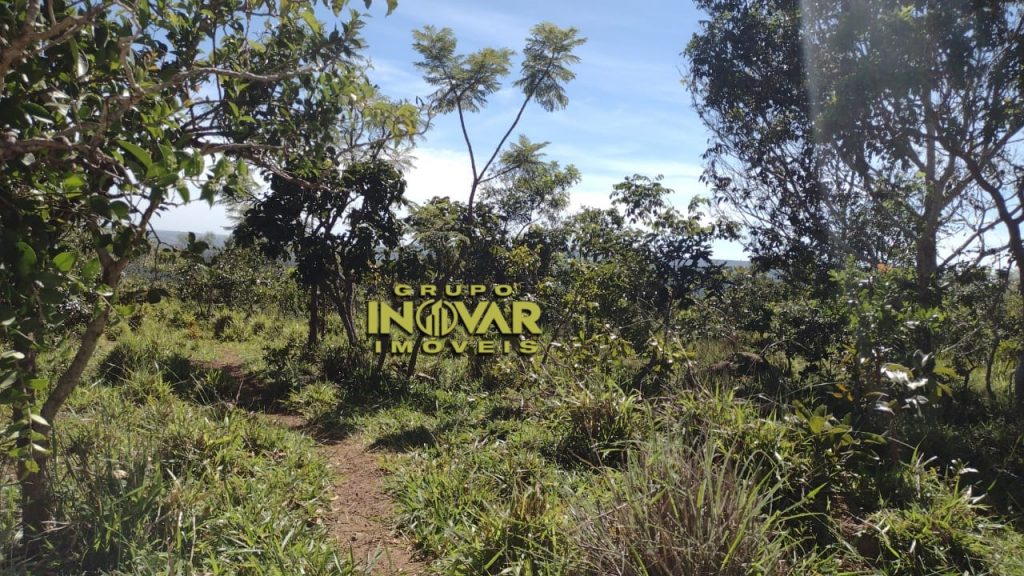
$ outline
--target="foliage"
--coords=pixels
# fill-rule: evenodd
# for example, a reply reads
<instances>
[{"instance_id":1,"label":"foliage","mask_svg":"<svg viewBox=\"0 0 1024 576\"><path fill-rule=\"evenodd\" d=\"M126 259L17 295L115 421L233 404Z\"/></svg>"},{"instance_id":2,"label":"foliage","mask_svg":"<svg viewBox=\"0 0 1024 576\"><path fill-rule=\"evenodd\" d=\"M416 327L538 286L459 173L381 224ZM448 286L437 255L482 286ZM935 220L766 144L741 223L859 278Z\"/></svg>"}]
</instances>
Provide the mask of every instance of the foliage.
<instances>
[{"instance_id":1,"label":"foliage","mask_svg":"<svg viewBox=\"0 0 1024 576\"><path fill-rule=\"evenodd\" d=\"M31 551L48 517L47 446L53 420L79 382L110 316L109 300L129 263L145 247L145 236L154 215L171 203L189 201L194 191L211 203L221 190L233 194L248 184L250 163L280 178L293 179L288 150L322 139L333 129L321 114L348 100L355 87L368 85L358 62L360 15L354 11L340 29L327 33L315 14L315 2L230 3L212 8L201 2L184 0L167 2L68 4L17 3L0 15L6 41L0 52L0 94L3 98L0 207L3 240L0 255L0 319L4 341L1 402L15 407L4 437L17 436L13 451L23 463L17 474L22 484L25 535ZM39 377L35 358L59 336L65 297L77 295L93 309L74 359L53 383ZM82 252L67 249L72 233L80 234ZM399 107L392 116L412 117L407 107ZM345 2L326 5L337 17Z\"/></svg>"},{"instance_id":2,"label":"foliage","mask_svg":"<svg viewBox=\"0 0 1024 576\"><path fill-rule=\"evenodd\" d=\"M19 567L8 562L5 570L55 574L201 572L212 574L278 574L300 569L314 573L355 574L321 525L317 527L318 509L325 506L330 477L324 462L312 450L310 441L238 410L224 413L198 407L147 387L144 373L135 373L125 388L89 387L75 396L56 444L63 464L55 469L54 517L60 524L59 536L51 539L56 548L38 562ZM13 495L9 487L3 488L4 499ZM134 397L125 394L130 391L142 392Z\"/></svg>"},{"instance_id":3,"label":"foliage","mask_svg":"<svg viewBox=\"0 0 1024 576\"><path fill-rule=\"evenodd\" d=\"M791 544L779 530L779 515L772 510L772 497L777 488L756 478L756 469L744 464L736 465L718 454L713 440L694 447L685 447L677 440L661 440L646 445L632 456L622 476L610 476L607 500L597 499L576 512L582 528L575 535L583 552L587 573L635 575L716 574L789 574Z\"/></svg>"},{"instance_id":4,"label":"foliage","mask_svg":"<svg viewBox=\"0 0 1024 576\"><path fill-rule=\"evenodd\" d=\"M244 245L258 245L264 255L276 259L295 259L297 280L310 294L310 321L309 346L315 345L318 333L319 295L333 302L345 325L350 344L356 345L357 337L354 325L354 287L372 268L380 253L397 248L401 232L396 211L404 203L405 181L392 165L380 159L348 164L338 175L315 165L307 179L318 180L315 185L300 183L274 175L271 179L271 193L247 210L234 236Z\"/></svg>"},{"instance_id":5,"label":"foliage","mask_svg":"<svg viewBox=\"0 0 1024 576\"><path fill-rule=\"evenodd\" d=\"M971 487L961 487L958 481L949 486L942 482L934 469L925 468L925 462L918 460L907 465L905 473L912 482L912 503L904 508L880 510L869 517L870 537L876 540L879 554L875 561L885 574L925 574L950 570L971 573L1014 574L1024 570L1024 559L1018 553L1024 543L1020 535L999 524L987 521L985 517L985 506L979 502L981 498L973 495Z\"/></svg>"}]
</instances>

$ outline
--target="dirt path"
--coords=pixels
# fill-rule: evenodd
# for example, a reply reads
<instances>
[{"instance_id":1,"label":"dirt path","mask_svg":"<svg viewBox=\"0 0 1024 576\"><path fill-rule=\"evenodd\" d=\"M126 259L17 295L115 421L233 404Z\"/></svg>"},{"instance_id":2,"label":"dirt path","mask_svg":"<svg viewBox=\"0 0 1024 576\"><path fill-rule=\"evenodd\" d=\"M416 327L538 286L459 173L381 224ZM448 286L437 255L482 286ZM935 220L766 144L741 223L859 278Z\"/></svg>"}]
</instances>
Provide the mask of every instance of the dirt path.
<instances>
[{"instance_id":1,"label":"dirt path","mask_svg":"<svg viewBox=\"0 0 1024 576\"><path fill-rule=\"evenodd\" d=\"M325 457L335 476L329 514L326 519L329 528L344 552L351 555L360 565L370 567L369 574L382 576L413 575L425 574L425 563L413 559L410 543L389 528L394 514L393 502L383 491L382 483L386 474L374 453L368 451L362 441L352 436L348 436L342 440L320 443L317 448ZM293 429L302 429L303 421L297 415L267 415L270 420Z\"/></svg>"},{"instance_id":2,"label":"dirt path","mask_svg":"<svg viewBox=\"0 0 1024 576\"><path fill-rule=\"evenodd\" d=\"M374 576L411 576L426 574L426 563L413 559L411 543L390 529L395 512L393 502L383 491L383 480L386 474L382 468L376 454L368 451L364 443L352 434L340 440L318 441L317 449L325 458L334 474L329 510L325 521L346 557L350 555L360 565L369 568L368 573ZM258 388L237 358L224 357L206 366L222 370L240 382L239 389L243 395ZM304 420L299 416L261 411L265 417L276 424L304 433ZM238 404L251 408L255 405L265 405L261 402L244 402Z\"/></svg>"}]
</instances>

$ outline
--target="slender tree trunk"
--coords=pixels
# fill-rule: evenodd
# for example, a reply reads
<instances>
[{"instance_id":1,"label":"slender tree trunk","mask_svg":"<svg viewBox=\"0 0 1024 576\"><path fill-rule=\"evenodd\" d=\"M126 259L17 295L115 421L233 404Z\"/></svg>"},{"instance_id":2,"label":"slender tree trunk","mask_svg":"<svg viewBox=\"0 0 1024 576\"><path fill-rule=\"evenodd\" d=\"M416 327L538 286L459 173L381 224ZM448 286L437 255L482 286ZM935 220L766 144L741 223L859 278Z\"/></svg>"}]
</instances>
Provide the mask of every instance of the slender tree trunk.
<instances>
[{"instance_id":1,"label":"slender tree trunk","mask_svg":"<svg viewBox=\"0 0 1024 576\"><path fill-rule=\"evenodd\" d=\"M46 527L50 520L49 493L44 475L46 460L41 454L31 450L30 456L24 456L18 460L17 471L21 495L23 542L23 552L28 557L36 556L41 549ZM13 407L12 414L12 422L27 422L29 427L16 441L16 445L19 450L30 451L33 443L45 446L46 441L34 441L29 437L29 433L39 431L36 422L29 420L29 412L36 404L35 390L28 385L23 375L17 382L17 388L23 400ZM24 356L19 367L22 374L34 374L36 370L36 352L29 346L18 346L19 350Z\"/></svg>"},{"instance_id":2,"label":"slender tree trunk","mask_svg":"<svg viewBox=\"0 0 1024 576\"><path fill-rule=\"evenodd\" d=\"M1013 388L1014 400L1019 413L1024 413L1024 348L1018 352L1015 370L1013 374ZM1018 289L1021 297L1022 307L1024 307L1024 262L1020 258L1021 254L1018 254L1017 263L1019 276L1018 281ZM1016 241L1020 242L1019 233ZM1022 317L1024 317L1024 309L1022 309Z\"/></svg>"},{"instance_id":3,"label":"slender tree trunk","mask_svg":"<svg viewBox=\"0 0 1024 576\"><path fill-rule=\"evenodd\" d=\"M425 335L422 331L418 331L413 345L413 349L410 357L406 372L406 377L410 378L414 375L421 345Z\"/></svg>"},{"instance_id":4,"label":"slender tree trunk","mask_svg":"<svg viewBox=\"0 0 1024 576\"><path fill-rule=\"evenodd\" d=\"M109 309L103 301L96 301L97 310L84 331L78 349L69 366L61 375L47 397L39 413L46 423L31 421L31 430L42 437L34 442L45 450L51 450L51 433L53 424L58 412L77 385L95 350L109 319ZM22 502L22 525L26 543L26 553L31 556L37 553L47 526L51 519L50 494L47 476L48 458L46 452L34 451L31 458L36 470L31 470L27 461L19 462L19 478ZM116 288L127 260L113 262L104 273L105 283L112 288ZM29 407L35 404L34 391L25 387L29 400L24 406ZM28 415L22 411L14 416L24 418Z\"/></svg>"},{"instance_id":5,"label":"slender tree trunk","mask_svg":"<svg viewBox=\"0 0 1024 576\"><path fill-rule=\"evenodd\" d=\"M347 282L344 290L345 294L336 286L332 286L329 292L330 296L341 319L350 346L357 347L359 343L354 324L352 313L352 300L349 295L353 290L350 282Z\"/></svg>"},{"instance_id":6,"label":"slender tree trunk","mask_svg":"<svg viewBox=\"0 0 1024 576\"><path fill-rule=\"evenodd\" d=\"M994 397L994 392L992 386L992 372L996 354L1000 342L997 337L993 342L990 348L986 359L985 382L986 392L990 399Z\"/></svg>"},{"instance_id":7,"label":"slender tree trunk","mask_svg":"<svg viewBox=\"0 0 1024 576\"><path fill-rule=\"evenodd\" d=\"M352 280L345 280L344 297L345 309L342 318L350 343L353 347L357 346L359 341L357 332L355 326L354 318L355 300L355 288Z\"/></svg>"},{"instance_id":8,"label":"slender tree trunk","mask_svg":"<svg viewBox=\"0 0 1024 576\"><path fill-rule=\"evenodd\" d=\"M319 307L318 286L313 286L310 290L307 345L307 349L313 349L317 346L320 332L319 327L320 322L319 315Z\"/></svg>"},{"instance_id":9,"label":"slender tree trunk","mask_svg":"<svg viewBox=\"0 0 1024 576\"><path fill-rule=\"evenodd\" d=\"M929 230L917 241L916 268L916 291L918 303L923 306L931 306L935 304L932 286L938 269L934 230Z\"/></svg>"},{"instance_id":10,"label":"slender tree trunk","mask_svg":"<svg viewBox=\"0 0 1024 576\"><path fill-rule=\"evenodd\" d=\"M19 460L18 469L22 510L23 550L26 557L35 557L42 551L46 537L47 526L52 520L50 505L51 501L47 478L48 459L42 453L33 453L30 458ZM32 428L37 431L40 427L33 422ZM29 462L34 463L34 469L29 469Z\"/></svg>"},{"instance_id":11,"label":"slender tree trunk","mask_svg":"<svg viewBox=\"0 0 1024 576\"><path fill-rule=\"evenodd\" d=\"M388 348L390 345L390 335L386 335L380 340L381 344L381 348L375 364L374 373L378 378L382 376L384 364L386 360L388 352Z\"/></svg>"}]
</instances>

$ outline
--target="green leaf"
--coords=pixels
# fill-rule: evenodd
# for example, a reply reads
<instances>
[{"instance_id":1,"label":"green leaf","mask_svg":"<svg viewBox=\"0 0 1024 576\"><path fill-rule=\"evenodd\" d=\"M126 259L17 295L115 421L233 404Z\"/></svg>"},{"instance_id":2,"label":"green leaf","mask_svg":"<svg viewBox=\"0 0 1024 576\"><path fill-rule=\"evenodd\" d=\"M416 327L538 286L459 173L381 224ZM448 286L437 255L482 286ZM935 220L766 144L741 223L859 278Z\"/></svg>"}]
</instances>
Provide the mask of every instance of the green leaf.
<instances>
[{"instance_id":1,"label":"green leaf","mask_svg":"<svg viewBox=\"0 0 1024 576\"><path fill-rule=\"evenodd\" d=\"M134 157L148 170L153 164L150 154L143 148L135 144L123 140L119 140L118 143L122 148Z\"/></svg>"},{"instance_id":2,"label":"green leaf","mask_svg":"<svg viewBox=\"0 0 1024 576\"><path fill-rule=\"evenodd\" d=\"M91 196L88 200L89 208L96 214L105 218L111 218L111 209L109 201L105 196Z\"/></svg>"},{"instance_id":3,"label":"green leaf","mask_svg":"<svg viewBox=\"0 0 1024 576\"><path fill-rule=\"evenodd\" d=\"M18 242L17 247L20 253L20 257L17 265L19 274L23 275L27 275L32 268L38 261L37 256L33 248L28 244L24 242Z\"/></svg>"},{"instance_id":4,"label":"green leaf","mask_svg":"<svg viewBox=\"0 0 1024 576\"><path fill-rule=\"evenodd\" d=\"M48 122L52 122L52 118L50 112L44 107L34 102L27 101L20 104L20 109L28 116L44 120Z\"/></svg>"},{"instance_id":5,"label":"green leaf","mask_svg":"<svg viewBox=\"0 0 1024 576\"><path fill-rule=\"evenodd\" d=\"M312 31L319 35L322 30L320 23L313 12L309 10L305 10L302 15L303 20L305 21ZM233 108L236 117L238 116L237 105Z\"/></svg>"},{"instance_id":6,"label":"green leaf","mask_svg":"<svg viewBox=\"0 0 1024 576\"><path fill-rule=\"evenodd\" d=\"M808 422L809 427L812 433L817 434L821 433L825 428L826 423L826 419L819 415L814 415Z\"/></svg>"},{"instance_id":7,"label":"green leaf","mask_svg":"<svg viewBox=\"0 0 1024 576\"><path fill-rule=\"evenodd\" d=\"M86 184L86 180L79 174L72 174L63 179L63 187L68 191L75 191L81 188Z\"/></svg>"},{"instance_id":8,"label":"green leaf","mask_svg":"<svg viewBox=\"0 0 1024 576\"><path fill-rule=\"evenodd\" d=\"M85 54L78 50L75 61L75 71L78 78L84 77L88 72L89 68L88 61L85 56Z\"/></svg>"},{"instance_id":9,"label":"green leaf","mask_svg":"<svg viewBox=\"0 0 1024 576\"><path fill-rule=\"evenodd\" d=\"M92 279L96 277L100 271L101 265L100 261L97 259L93 259L84 265L82 272L82 276L87 279Z\"/></svg>"},{"instance_id":10,"label":"green leaf","mask_svg":"<svg viewBox=\"0 0 1024 576\"><path fill-rule=\"evenodd\" d=\"M129 218L130 206L126 202L118 200L110 203L110 212L118 219L123 220Z\"/></svg>"},{"instance_id":11,"label":"green leaf","mask_svg":"<svg viewBox=\"0 0 1024 576\"><path fill-rule=\"evenodd\" d=\"M76 256L70 252L63 252L54 257L53 262L55 267L62 272L67 272L71 270L76 260Z\"/></svg>"},{"instance_id":12,"label":"green leaf","mask_svg":"<svg viewBox=\"0 0 1024 576\"><path fill-rule=\"evenodd\" d=\"M399 1L395 0L387 0L387 11L386 15L391 15L397 7Z\"/></svg>"}]
</instances>

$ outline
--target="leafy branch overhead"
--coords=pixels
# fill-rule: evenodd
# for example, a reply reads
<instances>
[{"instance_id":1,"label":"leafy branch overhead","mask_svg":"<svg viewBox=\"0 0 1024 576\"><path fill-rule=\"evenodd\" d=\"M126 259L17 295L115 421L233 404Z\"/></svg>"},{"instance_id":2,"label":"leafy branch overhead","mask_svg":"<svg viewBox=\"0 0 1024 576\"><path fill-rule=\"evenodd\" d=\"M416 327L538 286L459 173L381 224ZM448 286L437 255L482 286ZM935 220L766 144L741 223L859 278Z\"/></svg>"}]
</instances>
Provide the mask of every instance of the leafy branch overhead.
<instances>
[{"instance_id":1,"label":"leafy branch overhead","mask_svg":"<svg viewBox=\"0 0 1024 576\"><path fill-rule=\"evenodd\" d=\"M13 407L14 421L6 436L17 438L11 452L19 457L27 534L36 534L47 519L45 473L48 436L54 417L79 382L111 314L109 303L129 262L148 246L145 239L155 214L198 196L211 203L222 193L240 197L254 183L253 172L302 187L321 181L334 162L366 161L394 156L422 130L420 110L411 104L385 99L365 77L361 13L346 9L346 1L228 1L211 4L195 0L123 2L108 0L93 4L29 1L12 3L0 10L0 338L13 346L0 363L0 401ZM91 315L71 361L52 382L40 376L35 359L59 337L66 310L60 305L66 296L79 299ZM316 16L321 5L339 19L331 29ZM314 163L301 161L309 150L323 151Z\"/></svg>"}]
</instances>

